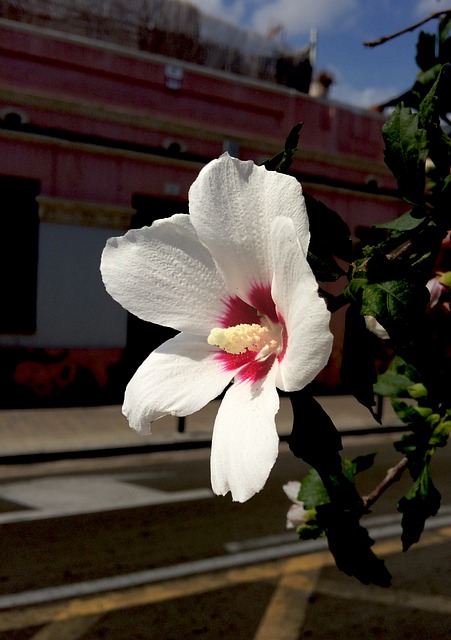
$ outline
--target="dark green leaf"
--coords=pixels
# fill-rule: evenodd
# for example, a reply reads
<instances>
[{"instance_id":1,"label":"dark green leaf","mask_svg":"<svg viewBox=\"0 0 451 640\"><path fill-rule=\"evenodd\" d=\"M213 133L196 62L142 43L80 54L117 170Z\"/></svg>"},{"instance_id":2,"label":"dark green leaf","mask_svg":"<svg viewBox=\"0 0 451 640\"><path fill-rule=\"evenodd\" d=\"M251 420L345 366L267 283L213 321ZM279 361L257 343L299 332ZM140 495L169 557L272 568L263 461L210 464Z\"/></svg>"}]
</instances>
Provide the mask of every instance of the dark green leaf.
<instances>
[{"instance_id":1,"label":"dark green leaf","mask_svg":"<svg viewBox=\"0 0 451 640\"><path fill-rule=\"evenodd\" d=\"M401 357L395 356L386 371L379 375L376 383L374 386L374 392L380 395L394 398L409 395L407 390L417 383L419 376L415 369L407 364Z\"/></svg>"},{"instance_id":2,"label":"dark green leaf","mask_svg":"<svg viewBox=\"0 0 451 640\"><path fill-rule=\"evenodd\" d=\"M426 520L431 516L436 515L440 507L441 497L439 492L434 485L431 479L428 465L425 464L421 472L413 485L407 494L398 502L398 510L403 514L402 523L403 532L401 537L404 551L419 540L423 531Z\"/></svg>"},{"instance_id":3,"label":"dark green leaf","mask_svg":"<svg viewBox=\"0 0 451 640\"><path fill-rule=\"evenodd\" d=\"M376 453L365 454L367 455L358 456L352 460L345 458L343 460L343 470L346 477L351 482L355 483L355 476L360 473L369 469L374 463Z\"/></svg>"},{"instance_id":4,"label":"dark green leaf","mask_svg":"<svg viewBox=\"0 0 451 640\"><path fill-rule=\"evenodd\" d=\"M439 116L440 112L438 92L441 74L441 72L439 72L431 88L420 104L419 111L419 124L422 129L429 130L429 138L430 136L430 129L439 127Z\"/></svg>"},{"instance_id":5,"label":"dark green leaf","mask_svg":"<svg viewBox=\"0 0 451 640\"><path fill-rule=\"evenodd\" d=\"M317 471L312 468L303 479L301 484L301 488L298 499L303 502L305 510L309 510L323 504L326 504L330 502L329 496L322 480Z\"/></svg>"},{"instance_id":6,"label":"dark green leaf","mask_svg":"<svg viewBox=\"0 0 451 640\"><path fill-rule=\"evenodd\" d=\"M345 273L338 265L332 256L320 255L316 253L314 248L311 243L308 251L307 260L318 282L333 282L345 274Z\"/></svg>"},{"instance_id":7,"label":"dark green leaf","mask_svg":"<svg viewBox=\"0 0 451 640\"><path fill-rule=\"evenodd\" d=\"M309 540L316 539L325 535L324 529L317 524L315 520L313 520L301 525L296 530L298 535L301 540Z\"/></svg>"},{"instance_id":8,"label":"dark green leaf","mask_svg":"<svg viewBox=\"0 0 451 640\"><path fill-rule=\"evenodd\" d=\"M413 204L418 204L422 202L424 193L425 173L425 162L428 155L427 137L424 129L419 128L417 115L412 113L410 109L405 107L401 104L397 106L392 115L383 128L383 135L385 142L385 160L387 165L393 173L397 181L401 197Z\"/></svg>"},{"instance_id":9,"label":"dark green leaf","mask_svg":"<svg viewBox=\"0 0 451 640\"><path fill-rule=\"evenodd\" d=\"M308 194L304 193L305 202L306 204L311 236L311 240L309 250L320 256L335 256L347 262L351 261L353 253L350 229L340 216L339 214Z\"/></svg>"},{"instance_id":10,"label":"dark green leaf","mask_svg":"<svg viewBox=\"0 0 451 640\"><path fill-rule=\"evenodd\" d=\"M437 64L436 51L436 35L427 33L421 31L418 39L416 61L421 70L425 71Z\"/></svg>"},{"instance_id":11,"label":"dark green leaf","mask_svg":"<svg viewBox=\"0 0 451 640\"><path fill-rule=\"evenodd\" d=\"M451 16L447 15L442 18L439 22L438 38L439 44L439 59L440 63L445 63L451 61Z\"/></svg>"},{"instance_id":12,"label":"dark green leaf","mask_svg":"<svg viewBox=\"0 0 451 640\"><path fill-rule=\"evenodd\" d=\"M407 433L402 436L399 441L395 442L394 445L395 450L401 453L406 456L414 455L417 450L418 446L418 439L416 434L412 433Z\"/></svg>"},{"instance_id":13,"label":"dark green leaf","mask_svg":"<svg viewBox=\"0 0 451 640\"><path fill-rule=\"evenodd\" d=\"M345 321L345 331L343 345L343 352L340 372L341 380L347 392L352 394L362 405L369 409L374 418L379 421L373 409L375 405L373 386L376 381L375 354L380 345L375 336L366 329L365 320L355 305L350 305L346 312Z\"/></svg>"},{"instance_id":14,"label":"dark green leaf","mask_svg":"<svg viewBox=\"0 0 451 640\"><path fill-rule=\"evenodd\" d=\"M449 436L451 432L451 421L447 420L442 420L435 428L431 437L428 444L432 447L443 447L447 444Z\"/></svg>"},{"instance_id":15,"label":"dark green leaf","mask_svg":"<svg viewBox=\"0 0 451 640\"><path fill-rule=\"evenodd\" d=\"M373 316L388 330L387 324L391 325L395 323L404 322L407 318L407 313L413 305L414 296L416 295L416 290L410 282L406 281L392 280L393 281L379 282L368 285L363 292L361 315Z\"/></svg>"},{"instance_id":16,"label":"dark green leaf","mask_svg":"<svg viewBox=\"0 0 451 640\"><path fill-rule=\"evenodd\" d=\"M334 557L337 567L347 575L355 577L364 584L375 584L382 587L390 587L391 577L383 561L374 554L371 548L374 542L370 537L366 529L361 526L354 513L344 512L331 519L327 532L327 536L330 550Z\"/></svg>"},{"instance_id":17,"label":"dark green leaf","mask_svg":"<svg viewBox=\"0 0 451 640\"><path fill-rule=\"evenodd\" d=\"M363 291L361 313L366 316L373 316L384 328L392 339L396 340L400 348L398 352L411 362L415 363L415 359L418 355L418 350L415 350L419 327L424 315L425 306L429 298L428 292L425 286L420 287L415 283L405 279L400 279L373 283L365 287Z\"/></svg>"},{"instance_id":18,"label":"dark green leaf","mask_svg":"<svg viewBox=\"0 0 451 640\"><path fill-rule=\"evenodd\" d=\"M329 416L307 388L289 394L293 410L293 428L288 440L290 449L296 457L303 459L306 463L315 468L323 464L336 464L336 457L342 448L341 436Z\"/></svg>"},{"instance_id":19,"label":"dark green leaf","mask_svg":"<svg viewBox=\"0 0 451 640\"><path fill-rule=\"evenodd\" d=\"M436 81L442 67L442 63L438 63L427 70L418 72L417 76L416 81L412 89L413 93L417 96L418 106L430 90Z\"/></svg>"},{"instance_id":20,"label":"dark green leaf","mask_svg":"<svg viewBox=\"0 0 451 640\"><path fill-rule=\"evenodd\" d=\"M401 216L390 221L376 225L375 227L383 229L387 229L396 230L401 232L414 230L424 223L426 219L425 215L421 216L415 215L416 211L412 209L412 211L407 212Z\"/></svg>"},{"instance_id":21,"label":"dark green leaf","mask_svg":"<svg viewBox=\"0 0 451 640\"><path fill-rule=\"evenodd\" d=\"M384 374L379 375L376 383L373 388L374 392L379 395L387 397L398 397L404 394L408 386L413 383L406 377L387 370Z\"/></svg>"},{"instance_id":22,"label":"dark green leaf","mask_svg":"<svg viewBox=\"0 0 451 640\"><path fill-rule=\"evenodd\" d=\"M286 139L283 151L268 159L261 163L266 169L283 173L287 173L291 165L293 157L296 153L300 132L304 123L300 122L293 127Z\"/></svg>"},{"instance_id":23,"label":"dark green leaf","mask_svg":"<svg viewBox=\"0 0 451 640\"><path fill-rule=\"evenodd\" d=\"M393 408L399 419L406 424L411 426L413 428L418 428L422 426L424 422L424 416L419 412L417 407L409 405L404 402L394 400L392 403Z\"/></svg>"}]
</instances>

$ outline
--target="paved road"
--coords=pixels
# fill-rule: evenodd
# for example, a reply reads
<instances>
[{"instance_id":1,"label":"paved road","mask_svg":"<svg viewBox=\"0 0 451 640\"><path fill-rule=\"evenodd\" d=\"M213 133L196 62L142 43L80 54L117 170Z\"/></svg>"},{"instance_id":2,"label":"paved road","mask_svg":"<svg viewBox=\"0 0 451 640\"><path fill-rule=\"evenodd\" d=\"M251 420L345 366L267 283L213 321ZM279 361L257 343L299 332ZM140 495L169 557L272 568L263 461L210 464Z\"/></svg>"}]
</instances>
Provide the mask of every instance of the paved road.
<instances>
[{"instance_id":1,"label":"paved road","mask_svg":"<svg viewBox=\"0 0 451 640\"><path fill-rule=\"evenodd\" d=\"M399 554L399 544L389 539L397 525L391 518L385 519L406 481L384 496L373 512L375 532L379 532L389 568L395 575L395 587L387 591L365 587L342 575L331 565L329 555L320 547L311 547L308 556L297 555L304 545L285 529L285 515L289 504L281 489L286 480L300 478L307 469L283 447L265 490L243 505L213 496L209 486L208 450L134 456L99 461L91 460L8 468L0 479L2 565L0 575L0 616L0 640L52 640L108 638L108 640L194 638L297 640L301 638L444 638L451 637L450 565L451 559L450 516L451 490L447 476L451 452L441 450L434 461L434 474L445 504L438 532L426 535L424 545L406 555ZM347 438L345 454L351 457L366 451L379 451L375 468L363 479L361 490L365 494L398 458L388 435L381 438ZM356 632L364 619L371 626Z\"/></svg>"}]
</instances>

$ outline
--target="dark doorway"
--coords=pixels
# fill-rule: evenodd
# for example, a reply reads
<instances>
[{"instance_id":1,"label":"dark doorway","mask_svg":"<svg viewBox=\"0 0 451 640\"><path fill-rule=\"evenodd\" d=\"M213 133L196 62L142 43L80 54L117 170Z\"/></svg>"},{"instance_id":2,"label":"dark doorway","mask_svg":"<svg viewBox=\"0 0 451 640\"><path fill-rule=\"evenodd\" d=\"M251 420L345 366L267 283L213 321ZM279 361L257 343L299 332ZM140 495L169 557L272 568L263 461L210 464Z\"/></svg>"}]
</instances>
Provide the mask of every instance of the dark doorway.
<instances>
[{"instance_id":1,"label":"dark doorway","mask_svg":"<svg viewBox=\"0 0 451 640\"><path fill-rule=\"evenodd\" d=\"M2 248L0 252L0 288L2 299L2 311L0 315L0 333L11 334L34 334L36 329L37 281L39 223L38 205L35 199L40 190L40 183L35 180L0 175L0 216L2 232Z\"/></svg>"}]
</instances>

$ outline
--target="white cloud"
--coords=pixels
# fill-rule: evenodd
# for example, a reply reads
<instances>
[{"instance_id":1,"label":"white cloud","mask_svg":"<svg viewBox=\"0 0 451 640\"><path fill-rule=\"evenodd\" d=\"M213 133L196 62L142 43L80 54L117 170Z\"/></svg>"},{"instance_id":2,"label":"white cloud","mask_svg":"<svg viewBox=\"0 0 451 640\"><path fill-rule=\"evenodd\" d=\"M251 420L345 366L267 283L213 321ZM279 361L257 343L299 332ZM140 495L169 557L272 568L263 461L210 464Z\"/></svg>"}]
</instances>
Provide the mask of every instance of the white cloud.
<instances>
[{"instance_id":1,"label":"white cloud","mask_svg":"<svg viewBox=\"0 0 451 640\"><path fill-rule=\"evenodd\" d=\"M195 6L202 10L206 14L214 16L223 18L224 16L225 10L223 6L222 0L182 0L186 4L190 4Z\"/></svg>"},{"instance_id":2,"label":"white cloud","mask_svg":"<svg viewBox=\"0 0 451 640\"><path fill-rule=\"evenodd\" d=\"M415 8L415 13L417 17L422 18L428 17L431 13L445 9L450 8L443 5L445 4L440 0L418 0L417 5Z\"/></svg>"},{"instance_id":3,"label":"white cloud","mask_svg":"<svg viewBox=\"0 0 451 640\"><path fill-rule=\"evenodd\" d=\"M248 0L234 0L233 4L226 7L224 0L182 0L189 4L196 6L205 14L214 17L222 19L234 24L239 24L245 12L246 4L248 4Z\"/></svg>"},{"instance_id":4,"label":"white cloud","mask_svg":"<svg viewBox=\"0 0 451 640\"><path fill-rule=\"evenodd\" d=\"M358 107L366 108L383 103L399 95L399 89L392 87L381 88L369 87L358 89L346 83L340 83L332 85L330 96L332 99L342 103Z\"/></svg>"},{"instance_id":5,"label":"white cloud","mask_svg":"<svg viewBox=\"0 0 451 640\"><path fill-rule=\"evenodd\" d=\"M353 22L358 6L357 0L335 0L331 2L327 0L272 0L263 4L259 4L251 18L251 25L260 32L266 32L268 28L277 24L282 24L288 35L299 34L308 34L311 28L320 28L325 31L331 28L337 28L337 20L341 27L344 23L348 25Z\"/></svg>"},{"instance_id":6,"label":"white cloud","mask_svg":"<svg viewBox=\"0 0 451 640\"><path fill-rule=\"evenodd\" d=\"M230 0L227 4L225 0L185 0L201 9L203 13L264 33L270 28L276 25L281 25L287 35L308 34L313 27L320 28L325 31L330 28L336 29L337 25L342 26L348 26L353 23L359 8L358 0L294 0Z\"/></svg>"}]
</instances>

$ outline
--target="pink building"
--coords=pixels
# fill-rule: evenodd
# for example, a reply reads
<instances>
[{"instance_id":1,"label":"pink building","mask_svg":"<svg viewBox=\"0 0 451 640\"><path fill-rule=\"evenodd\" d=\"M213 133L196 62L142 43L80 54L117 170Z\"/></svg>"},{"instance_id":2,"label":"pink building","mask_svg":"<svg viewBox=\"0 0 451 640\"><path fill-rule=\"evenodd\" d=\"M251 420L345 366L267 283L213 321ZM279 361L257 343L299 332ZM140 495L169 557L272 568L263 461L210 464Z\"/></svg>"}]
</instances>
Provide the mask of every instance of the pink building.
<instances>
[{"instance_id":1,"label":"pink building","mask_svg":"<svg viewBox=\"0 0 451 640\"><path fill-rule=\"evenodd\" d=\"M293 125L302 120L301 145L291 172L302 181L304 190L340 213L352 230L389 219L402 211L394 195L394 182L384 164L381 115L310 97L294 89L263 79L215 69L111 42L4 18L0 20L0 180L3 206L2 213L3 245L1 279L4 292L0 325L0 378L4 392L3 406L118 402L125 379L143 357L166 336L160 328L144 328L106 295L99 274L100 254L107 238L186 208L188 188L203 165L226 150L240 158L260 161L279 151ZM338 341L331 363L320 380L329 387L338 383L336 363L340 353L341 317L333 320Z\"/></svg>"}]
</instances>

